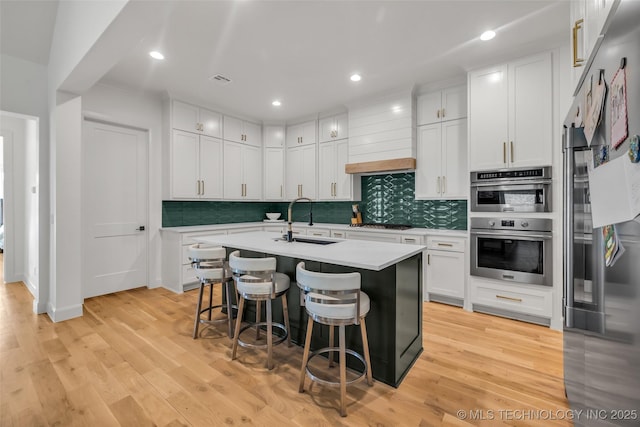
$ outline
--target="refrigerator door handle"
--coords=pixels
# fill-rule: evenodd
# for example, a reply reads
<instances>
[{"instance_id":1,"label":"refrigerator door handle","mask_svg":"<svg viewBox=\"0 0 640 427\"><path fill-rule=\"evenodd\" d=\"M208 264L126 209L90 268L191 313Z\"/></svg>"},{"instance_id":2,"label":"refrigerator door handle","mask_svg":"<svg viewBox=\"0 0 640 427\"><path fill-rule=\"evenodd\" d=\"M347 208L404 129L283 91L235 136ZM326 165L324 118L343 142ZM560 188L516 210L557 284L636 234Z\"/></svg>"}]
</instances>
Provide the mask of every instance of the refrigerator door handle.
<instances>
[{"instance_id":1,"label":"refrigerator door handle","mask_svg":"<svg viewBox=\"0 0 640 427\"><path fill-rule=\"evenodd\" d=\"M573 150L571 149L572 129L566 127L563 136L564 141L563 148L564 175L563 198L564 206L563 229L564 238L563 263L564 267L563 290L563 304L564 326L570 328L574 325L572 309L574 306L573 259L574 253L573 241L574 237L573 198L574 165L573 160Z\"/></svg>"}]
</instances>

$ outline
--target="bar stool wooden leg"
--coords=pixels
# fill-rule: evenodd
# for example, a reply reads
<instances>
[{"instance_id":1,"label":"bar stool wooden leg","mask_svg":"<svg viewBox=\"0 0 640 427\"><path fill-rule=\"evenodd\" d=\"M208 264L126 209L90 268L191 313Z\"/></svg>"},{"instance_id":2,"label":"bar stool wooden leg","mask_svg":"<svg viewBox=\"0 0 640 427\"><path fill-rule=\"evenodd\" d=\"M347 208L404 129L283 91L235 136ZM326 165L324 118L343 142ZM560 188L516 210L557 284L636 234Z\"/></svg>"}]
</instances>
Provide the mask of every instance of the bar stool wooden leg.
<instances>
[{"instance_id":1,"label":"bar stool wooden leg","mask_svg":"<svg viewBox=\"0 0 640 427\"><path fill-rule=\"evenodd\" d=\"M193 339L196 339L198 334L199 327L200 321L200 314L202 303L204 284L200 283L199 295L196 310L195 321L193 335Z\"/></svg>"},{"instance_id":2,"label":"bar stool wooden leg","mask_svg":"<svg viewBox=\"0 0 640 427\"><path fill-rule=\"evenodd\" d=\"M235 332L233 339L232 352L232 360L236 359L236 354L237 350L241 324L242 315L243 315L245 301L244 297L240 297L238 309L238 316L237 316Z\"/></svg>"},{"instance_id":3,"label":"bar stool wooden leg","mask_svg":"<svg viewBox=\"0 0 640 427\"><path fill-rule=\"evenodd\" d=\"M291 331L289 322L288 303L287 299L286 294L283 294L281 298L282 298L283 309L284 321L285 327L287 331L287 347L291 347L290 331Z\"/></svg>"},{"instance_id":4,"label":"bar stool wooden leg","mask_svg":"<svg viewBox=\"0 0 640 427\"><path fill-rule=\"evenodd\" d=\"M329 329L329 347L334 347L335 345L334 326L330 324ZM330 351L328 356L329 360L329 366L330 368L335 366L334 361L334 352Z\"/></svg>"},{"instance_id":5,"label":"bar stool wooden leg","mask_svg":"<svg viewBox=\"0 0 640 427\"><path fill-rule=\"evenodd\" d=\"M300 376L299 391L300 393L304 392L304 383L306 376L306 366L308 361L313 324L313 320L310 315L308 318L306 334L303 356L301 369Z\"/></svg>"},{"instance_id":6,"label":"bar stool wooden leg","mask_svg":"<svg viewBox=\"0 0 640 427\"><path fill-rule=\"evenodd\" d=\"M340 380L340 413L342 417L346 417L347 413L346 412L346 354L345 329L345 325L339 325L339 358Z\"/></svg>"},{"instance_id":7,"label":"bar stool wooden leg","mask_svg":"<svg viewBox=\"0 0 640 427\"><path fill-rule=\"evenodd\" d=\"M267 331L267 369L271 370L273 368L272 361L273 346L272 323L272 301L273 300L269 299L266 301Z\"/></svg>"},{"instance_id":8,"label":"bar stool wooden leg","mask_svg":"<svg viewBox=\"0 0 640 427\"><path fill-rule=\"evenodd\" d=\"M360 320L361 333L363 345L363 351L365 359L367 365L366 372L367 382L369 386L373 386L372 371L369 349L368 338L364 316Z\"/></svg>"}]
</instances>

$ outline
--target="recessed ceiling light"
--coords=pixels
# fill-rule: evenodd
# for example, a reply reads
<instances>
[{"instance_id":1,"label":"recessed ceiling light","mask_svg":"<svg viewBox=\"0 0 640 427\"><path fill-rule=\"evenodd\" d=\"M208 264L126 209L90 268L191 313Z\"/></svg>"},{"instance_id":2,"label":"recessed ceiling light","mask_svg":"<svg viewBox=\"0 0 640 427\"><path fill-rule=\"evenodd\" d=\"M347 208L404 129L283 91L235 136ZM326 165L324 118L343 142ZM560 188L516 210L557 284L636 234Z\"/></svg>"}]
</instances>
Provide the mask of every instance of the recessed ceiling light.
<instances>
[{"instance_id":1,"label":"recessed ceiling light","mask_svg":"<svg viewBox=\"0 0 640 427\"><path fill-rule=\"evenodd\" d=\"M361 75L360 75L356 73L350 76L350 80L354 82L357 82L361 80Z\"/></svg>"},{"instance_id":2,"label":"recessed ceiling light","mask_svg":"<svg viewBox=\"0 0 640 427\"><path fill-rule=\"evenodd\" d=\"M152 51L148 53L152 58L160 60L162 60L165 58L163 54L157 51Z\"/></svg>"},{"instance_id":3,"label":"recessed ceiling light","mask_svg":"<svg viewBox=\"0 0 640 427\"><path fill-rule=\"evenodd\" d=\"M481 34L480 38L482 41L486 41L490 40L494 38L496 34L494 31L490 30L488 30Z\"/></svg>"},{"instance_id":4,"label":"recessed ceiling light","mask_svg":"<svg viewBox=\"0 0 640 427\"><path fill-rule=\"evenodd\" d=\"M273 106L277 107L281 106L281 101L277 100L274 100L272 103Z\"/></svg>"}]
</instances>

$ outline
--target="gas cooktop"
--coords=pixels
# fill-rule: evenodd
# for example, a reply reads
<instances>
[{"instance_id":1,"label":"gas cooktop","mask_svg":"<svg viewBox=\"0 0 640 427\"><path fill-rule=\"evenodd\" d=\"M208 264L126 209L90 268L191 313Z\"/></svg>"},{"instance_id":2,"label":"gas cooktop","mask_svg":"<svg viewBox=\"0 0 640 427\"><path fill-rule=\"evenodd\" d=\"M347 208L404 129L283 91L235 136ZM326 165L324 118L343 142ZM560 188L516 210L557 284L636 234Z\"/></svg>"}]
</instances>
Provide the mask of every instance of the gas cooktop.
<instances>
[{"instance_id":1,"label":"gas cooktop","mask_svg":"<svg viewBox=\"0 0 640 427\"><path fill-rule=\"evenodd\" d=\"M377 223L362 223L360 224L351 224L352 227L357 227L377 229L385 229L400 230L404 230L412 228L412 225L403 224L399 224Z\"/></svg>"}]
</instances>

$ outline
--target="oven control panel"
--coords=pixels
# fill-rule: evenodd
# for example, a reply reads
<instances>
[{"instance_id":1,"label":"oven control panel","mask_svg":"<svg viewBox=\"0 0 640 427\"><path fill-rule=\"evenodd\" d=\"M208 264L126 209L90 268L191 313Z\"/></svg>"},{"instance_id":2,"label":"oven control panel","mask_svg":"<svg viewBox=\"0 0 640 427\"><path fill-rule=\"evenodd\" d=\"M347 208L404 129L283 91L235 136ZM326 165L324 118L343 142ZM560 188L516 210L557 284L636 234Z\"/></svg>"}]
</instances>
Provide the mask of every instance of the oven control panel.
<instances>
[{"instance_id":1,"label":"oven control panel","mask_svg":"<svg viewBox=\"0 0 640 427\"><path fill-rule=\"evenodd\" d=\"M545 231L549 232L552 231L552 219L532 218L513 219L511 218L471 218L471 228L476 229L517 230Z\"/></svg>"}]
</instances>

